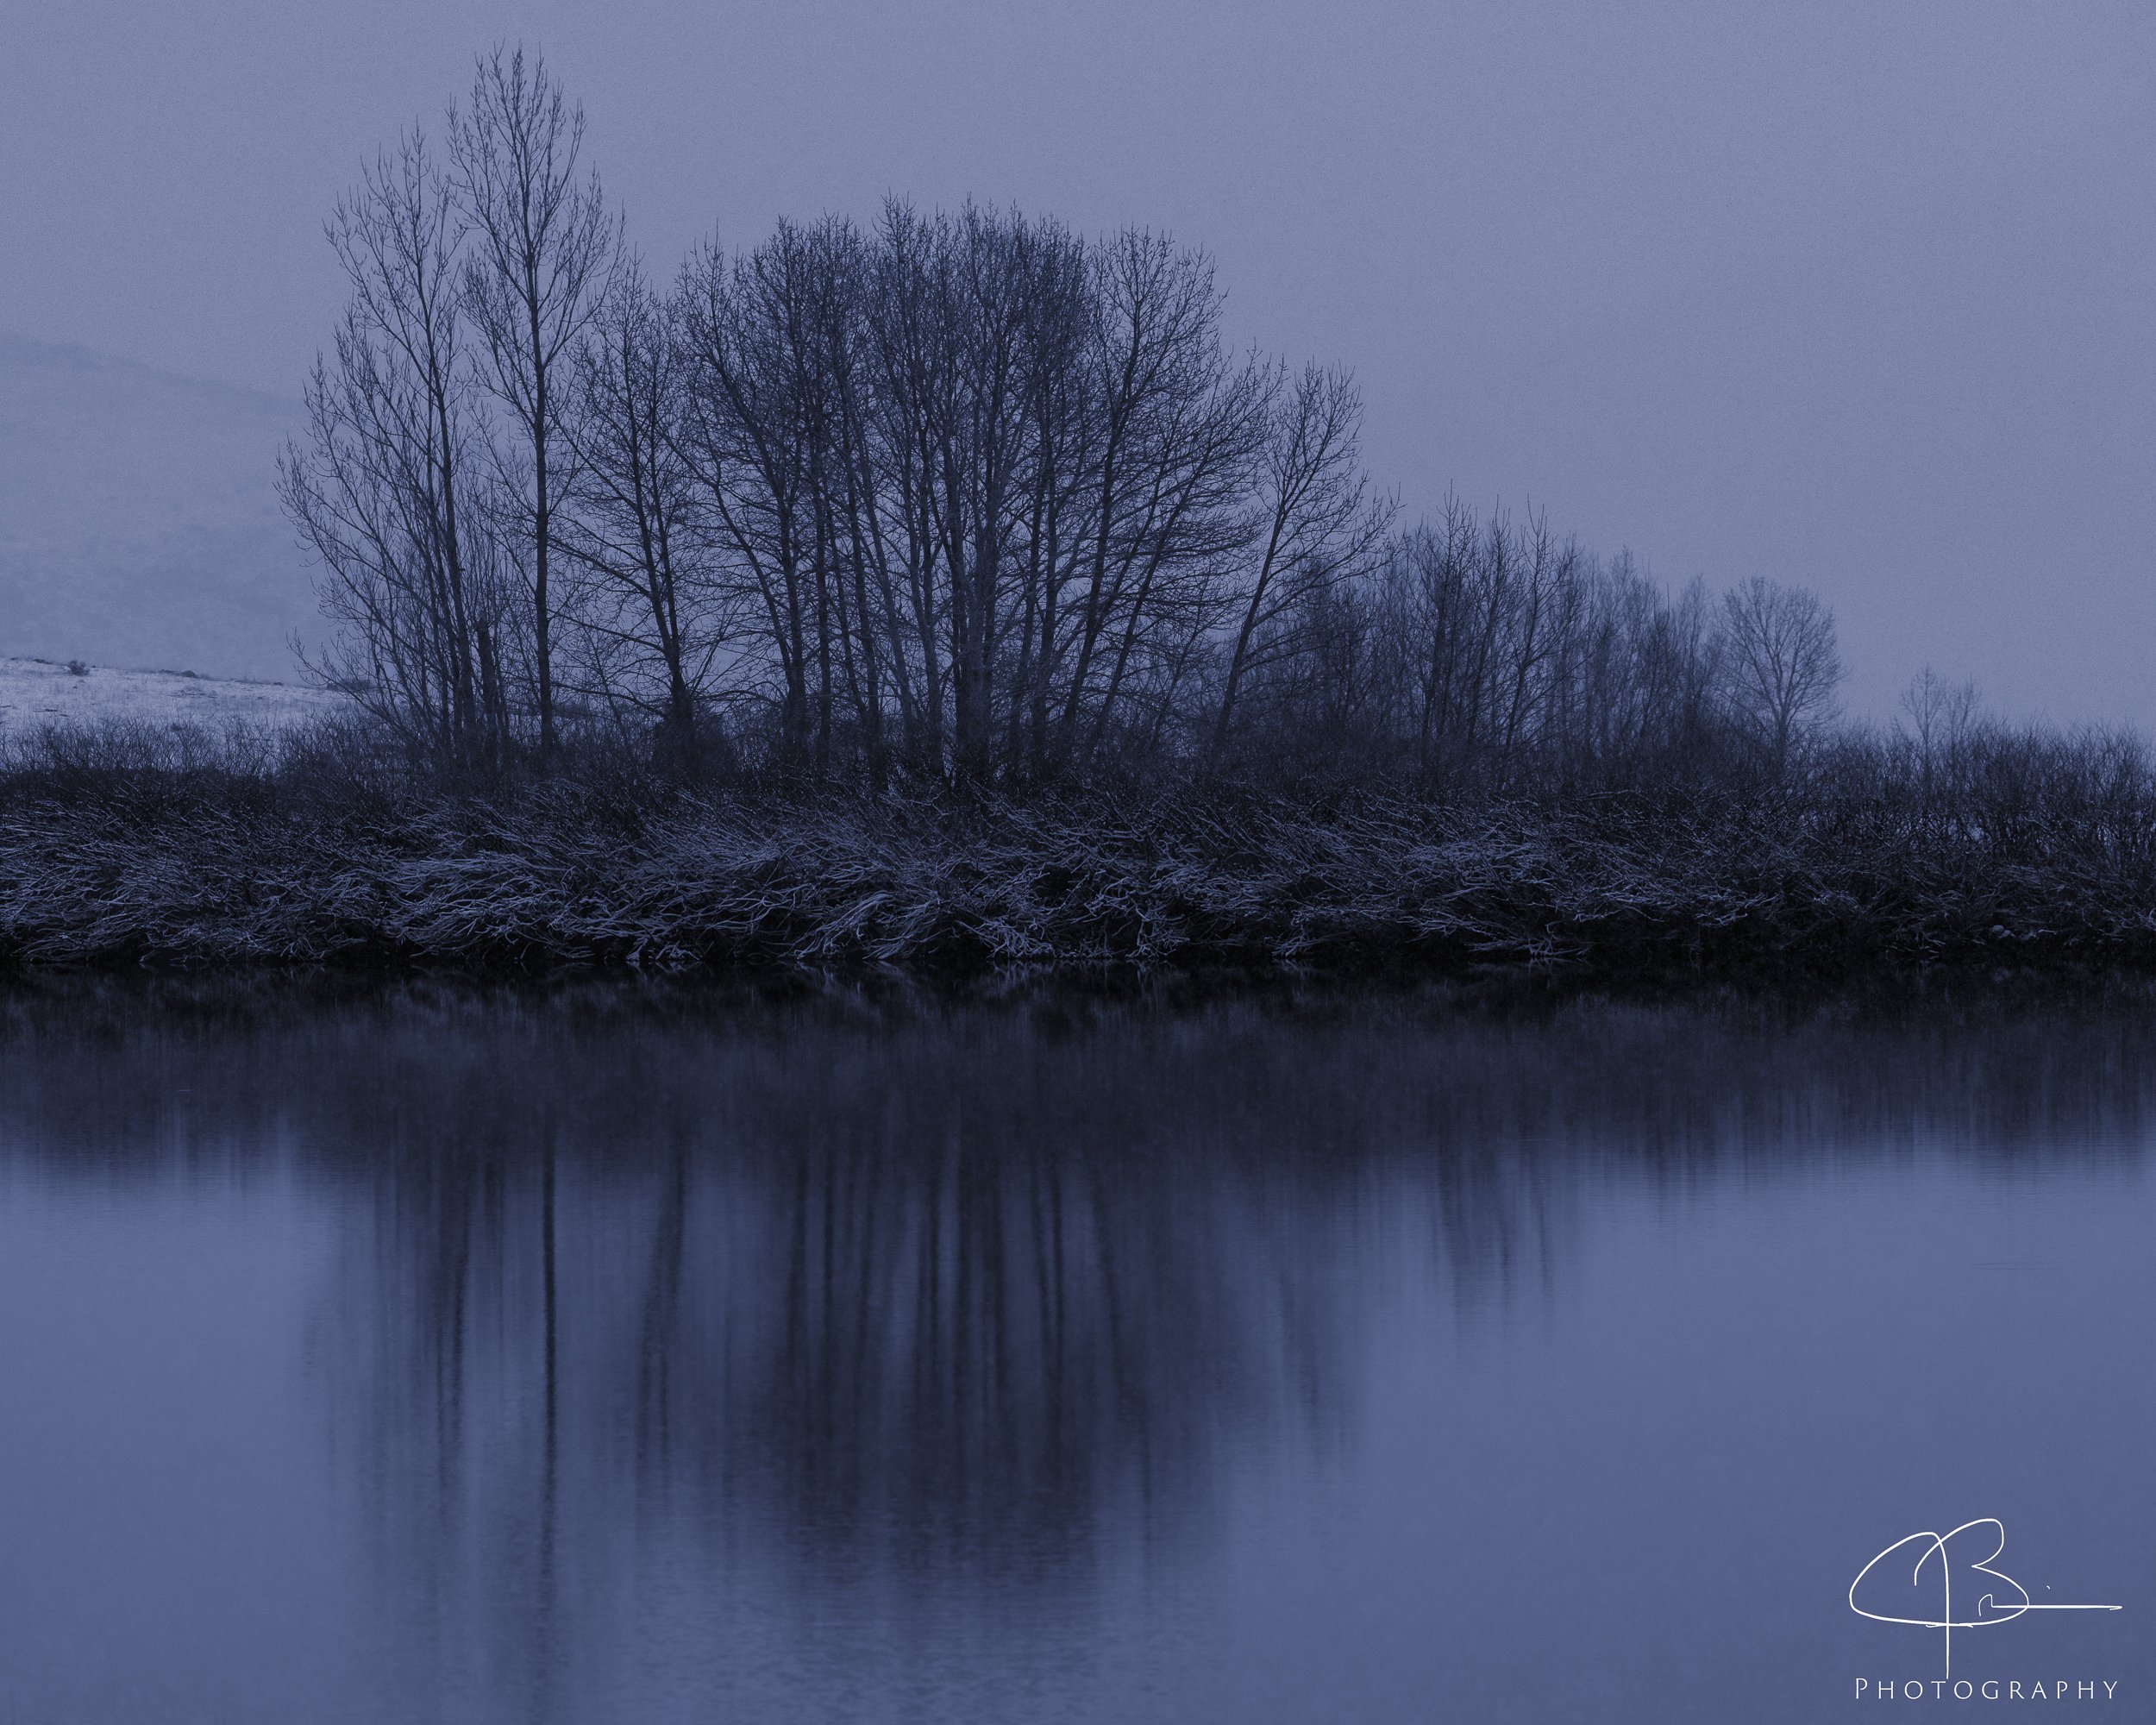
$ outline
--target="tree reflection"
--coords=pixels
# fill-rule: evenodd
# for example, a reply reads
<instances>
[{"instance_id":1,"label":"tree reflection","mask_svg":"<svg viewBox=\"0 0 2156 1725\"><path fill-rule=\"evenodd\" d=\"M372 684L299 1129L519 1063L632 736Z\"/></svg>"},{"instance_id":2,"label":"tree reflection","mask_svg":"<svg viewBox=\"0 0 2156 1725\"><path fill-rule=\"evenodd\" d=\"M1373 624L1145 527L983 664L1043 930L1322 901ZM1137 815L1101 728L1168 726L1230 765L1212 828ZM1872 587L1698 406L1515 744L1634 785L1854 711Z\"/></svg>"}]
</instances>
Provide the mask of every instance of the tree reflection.
<instances>
[{"instance_id":1,"label":"tree reflection","mask_svg":"<svg viewBox=\"0 0 2156 1725\"><path fill-rule=\"evenodd\" d=\"M179 1168L204 1178L282 1157L331 1197L346 1228L325 1302L321 1368L340 1465L360 1487L392 1595L479 1689L543 1717L585 1646L639 1597L630 1576L650 1552L815 1593L835 1580L916 1599L953 1589L1049 1611L1082 1600L1099 1566L1137 1549L1170 1562L1203 1532L1241 1458L1351 1423L1372 1279L1404 1263L1467 1316L1562 1278L1598 1181L1665 1187L1800 1168L1821 1155L2135 1156L2156 1105L2156 1016L2134 1000L2094 1009L1863 1014L1578 1004L1512 1013L1372 1001L1345 1007L1236 1002L1178 1011L1097 1002L885 1011L848 999L739 1007L610 990L519 997L420 988L304 1003L141 994L98 985L16 1006L0 1038L0 1134L53 1178Z\"/></svg>"},{"instance_id":2,"label":"tree reflection","mask_svg":"<svg viewBox=\"0 0 2156 1725\"><path fill-rule=\"evenodd\" d=\"M1037 1578L1085 1564L1089 1530L1114 1514L1147 1522L1200 1490L1211 1453L1296 1402L1319 1414L1337 1388L1338 1266L1351 1218L1322 1194L1349 1186L1353 1164L1281 1175L1272 1146L1178 1143L1175 1130L1138 1132L1121 1102L1087 1103L1081 1073L1012 1061L1000 1046L938 1063L919 1048L838 1051L827 1045L723 1058L695 1090L624 1101L623 1131L598 1134L546 1107L515 1128L479 1136L454 1113L375 1164L366 1239L348 1254L338 1309L362 1314L376 1359L369 1402L387 1474L447 1481L512 1434L474 1435L466 1404L530 1409L543 1532L561 1479L615 1498L606 1514L747 1515L809 1552L932 1569L955 1561Z\"/></svg>"}]
</instances>

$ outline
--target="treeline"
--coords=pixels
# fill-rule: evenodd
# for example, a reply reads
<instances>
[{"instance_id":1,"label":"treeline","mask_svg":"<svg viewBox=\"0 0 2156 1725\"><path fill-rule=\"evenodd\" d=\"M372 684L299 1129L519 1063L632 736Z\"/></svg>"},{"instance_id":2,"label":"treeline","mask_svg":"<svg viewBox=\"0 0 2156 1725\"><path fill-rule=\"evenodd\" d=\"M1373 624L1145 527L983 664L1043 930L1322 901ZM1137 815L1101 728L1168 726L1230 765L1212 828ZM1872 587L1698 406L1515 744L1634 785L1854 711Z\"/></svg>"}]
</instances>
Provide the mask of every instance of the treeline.
<instances>
[{"instance_id":1,"label":"treeline","mask_svg":"<svg viewBox=\"0 0 2156 1725\"><path fill-rule=\"evenodd\" d=\"M1674 591L1524 515L1446 502L1420 519L1376 491L1362 466L1360 398L1345 374L1233 349L1204 256L1138 229L1092 237L1012 210L885 209L874 223L786 223L746 250L708 247L655 280L582 158L582 119L536 61L491 56L435 144L414 133L377 162L329 223L353 297L308 389L309 430L281 464L284 501L317 560L333 641L317 664L363 715L277 737L104 729L0 737L0 963L235 963L980 968L1143 965L1449 969L1522 964L1613 978L1856 974L1931 964L2156 967L2156 769L2131 733L2009 726L1927 669L1887 727L1842 722L1834 620L1813 594L1764 580Z\"/></svg>"},{"instance_id":2,"label":"treeline","mask_svg":"<svg viewBox=\"0 0 2156 1725\"><path fill-rule=\"evenodd\" d=\"M1784 777L1822 745L1840 673L1831 617L1810 594L1758 580L1720 597L1661 589L1624 557L1597 558L1546 524L1449 504L1434 521L1407 523L1360 465L1361 400L1344 373L1232 350L1208 260L1152 233L1081 236L1052 221L975 206L932 215L893 202L875 223L786 223L750 249L702 248L669 282L653 281L582 157L582 118L537 62L505 52L484 60L438 150L416 132L377 161L328 224L353 297L308 390L309 432L280 467L285 506L317 559L334 639L318 667L421 758L484 767L555 757L573 732L630 743L661 764L879 786L905 781L1011 786L1162 775L1367 777L1505 791Z\"/></svg>"}]
</instances>

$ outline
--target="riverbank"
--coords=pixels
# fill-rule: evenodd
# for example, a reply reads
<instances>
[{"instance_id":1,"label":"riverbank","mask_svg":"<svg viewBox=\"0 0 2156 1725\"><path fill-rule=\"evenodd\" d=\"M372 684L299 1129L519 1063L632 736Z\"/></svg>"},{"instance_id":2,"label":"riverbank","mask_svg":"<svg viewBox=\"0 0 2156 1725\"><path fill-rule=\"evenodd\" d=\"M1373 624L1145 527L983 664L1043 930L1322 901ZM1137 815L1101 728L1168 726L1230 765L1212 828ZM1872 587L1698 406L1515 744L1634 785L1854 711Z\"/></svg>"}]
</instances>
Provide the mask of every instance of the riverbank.
<instances>
[{"instance_id":1,"label":"riverbank","mask_svg":"<svg viewBox=\"0 0 2156 1725\"><path fill-rule=\"evenodd\" d=\"M1259 796L798 798L557 783L497 798L293 796L241 785L10 797L0 809L0 962L22 969L147 964L542 970L594 966L670 972L893 968L937 975L1125 966L1366 975L1539 971L1589 980L1846 979L1934 965L2156 969L2156 873L2142 835L2093 817L1973 830L1877 803L1606 795L1551 805L1361 796L1313 802Z\"/></svg>"}]
</instances>

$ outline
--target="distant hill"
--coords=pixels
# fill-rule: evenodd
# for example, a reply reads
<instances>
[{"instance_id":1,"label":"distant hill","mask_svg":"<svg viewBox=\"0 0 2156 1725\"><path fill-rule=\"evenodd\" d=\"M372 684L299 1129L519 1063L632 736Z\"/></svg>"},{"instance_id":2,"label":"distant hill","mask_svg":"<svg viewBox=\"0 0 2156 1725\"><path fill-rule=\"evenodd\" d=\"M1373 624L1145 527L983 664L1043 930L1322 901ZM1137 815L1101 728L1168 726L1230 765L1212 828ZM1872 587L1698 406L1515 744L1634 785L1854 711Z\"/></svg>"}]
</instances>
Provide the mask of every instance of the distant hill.
<instances>
[{"instance_id":1,"label":"distant hill","mask_svg":"<svg viewBox=\"0 0 2156 1725\"><path fill-rule=\"evenodd\" d=\"M353 712L348 699L323 689L285 682L229 680L193 674L118 669L76 662L72 666L27 658L0 658L0 736L113 722L159 728L185 724L216 736L235 723L248 728L281 731L313 719Z\"/></svg>"},{"instance_id":2,"label":"distant hill","mask_svg":"<svg viewBox=\"0 0 2156 1725\"><path fill-rule=\"evenodd\" d=\"M308 568L273 492L275 455L302 419L298 401L183 378L86 350L0 336L0 654L241 677L284 678L296 674L289 642L295 630L314 638L317 615Z\"/></svg>"}]
</instances>

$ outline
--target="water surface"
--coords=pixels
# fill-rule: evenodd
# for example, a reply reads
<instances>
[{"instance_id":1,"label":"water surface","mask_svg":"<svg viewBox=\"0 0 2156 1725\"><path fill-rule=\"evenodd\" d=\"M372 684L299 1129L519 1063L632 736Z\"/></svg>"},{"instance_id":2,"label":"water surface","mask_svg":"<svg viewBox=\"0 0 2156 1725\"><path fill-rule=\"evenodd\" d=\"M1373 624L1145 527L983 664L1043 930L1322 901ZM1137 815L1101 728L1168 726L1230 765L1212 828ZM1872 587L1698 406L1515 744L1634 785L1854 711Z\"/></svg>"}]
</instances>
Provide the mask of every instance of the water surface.
<instances>
[{"instance_id":1,"label":"water surface","mask_svg":"<svg viewBox=\"0 0 2156 1725\"><path fill-rule=\"evenodd\" d=\"M1940 1680L1944 1636L1852 1614L1856 1571L1902 1534L1998 1517L2009 1572L2040 1602L2121 1603L2119 1614L2040 1613L1955 1635L1952 1674L1977 1684L2116 1684L2104 1716L2147 1716L2156 1540L2156 1208L2145 1173L2156 1108L2156 1012L2139 1003L1946 998L1888 1007L1300 1001L756 1002L599 988L531 995L421 988L363 993L77 983L16 995L0 1029L0 1710L30 1720L1802 1721L1865 1716L1853 1682Z\"/></svg>"}]
</instances>

